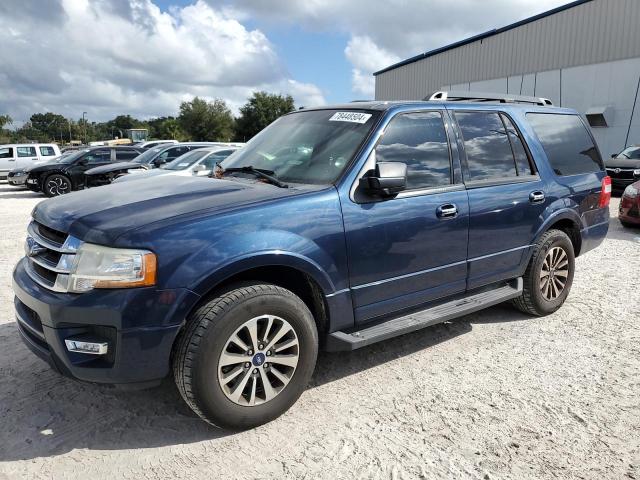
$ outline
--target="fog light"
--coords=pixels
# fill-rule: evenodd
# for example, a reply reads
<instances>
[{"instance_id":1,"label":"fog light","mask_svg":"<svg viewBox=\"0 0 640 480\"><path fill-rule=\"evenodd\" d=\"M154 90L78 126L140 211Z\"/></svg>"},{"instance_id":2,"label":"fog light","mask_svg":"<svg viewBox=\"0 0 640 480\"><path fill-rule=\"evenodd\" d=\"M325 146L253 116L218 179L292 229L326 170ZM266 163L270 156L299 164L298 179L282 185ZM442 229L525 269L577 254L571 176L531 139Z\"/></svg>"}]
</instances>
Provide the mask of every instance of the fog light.
<instances>
[{"instance_id":1,"label":"fog light","mask_svg":"<svg viewBox=\"0 0 640 480\"><path fill-rule=\"evenodd\" d=\"M68 351L73 352L89 354L96 355L105 355L108 351L108 342L90 342L82 340L66 339L65 342Z\"/></svg>"}]
</instances>

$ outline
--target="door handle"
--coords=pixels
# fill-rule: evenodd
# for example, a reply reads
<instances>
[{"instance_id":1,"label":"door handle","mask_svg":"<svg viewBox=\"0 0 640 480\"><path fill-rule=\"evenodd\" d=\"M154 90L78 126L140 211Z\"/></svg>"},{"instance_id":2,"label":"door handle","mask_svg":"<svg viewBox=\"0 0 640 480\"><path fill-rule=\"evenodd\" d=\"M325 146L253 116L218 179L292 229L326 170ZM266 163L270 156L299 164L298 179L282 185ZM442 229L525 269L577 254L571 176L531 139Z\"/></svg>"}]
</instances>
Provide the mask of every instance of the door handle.
<instances>
[{"instance_id":1,"label":"door handle","mask_svg":"<svg viewBox=\"0 0 640 480\"><path fill-rule=\"evenodd\" d=\"M456 217L458 213L456 204L445 204L440 206L436 210L436 214L438 218L452 218Z\"/></svg>"},{"instance_id":2,"label":"door handle","mask_svg":"<svg viewBox=\"0 0 640 480\"><path fill-rule=\"evenodd\" d=\"M542 203L545 201L545 197L544 192L540 191L534 191L529 194L529 199L530 203L536 204L537 203Z\"/></svg>"}]
</instances>

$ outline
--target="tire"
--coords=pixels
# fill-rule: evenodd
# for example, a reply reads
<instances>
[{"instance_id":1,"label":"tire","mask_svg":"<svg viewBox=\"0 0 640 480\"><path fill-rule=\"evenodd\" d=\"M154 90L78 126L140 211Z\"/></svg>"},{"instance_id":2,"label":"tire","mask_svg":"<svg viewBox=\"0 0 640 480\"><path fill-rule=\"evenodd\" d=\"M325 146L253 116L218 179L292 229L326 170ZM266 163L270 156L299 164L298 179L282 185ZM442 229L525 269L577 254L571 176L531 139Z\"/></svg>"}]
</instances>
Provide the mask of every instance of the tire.
<instances>
[{"instance_id":1,"label":"tire","mask_svg":"<svg viewBox=\"0 0 640 480\"><path fill-rule=\"evenodd\" d=\"M318 351L318 334L313 316L303 301L288 290L271 284L244 284L236 285L202 306L190 316L174 347L173 364L174 379L183 398L192 410L206 421L216 426L235 430L251 428L271 421L289 409L304 391L314 370ZM297 353L297 365L291 367L277 362L291 362ZM288 325L291 329L280 339L275 339ZM254 343L259 343L256 351L252 349ZM251 333L254 323L256 335ZM231 358L229 365L223 359ZM266 336L267 341L258 341ZM241 340L237 344L232 338ZM275 348L268 349L273 342ZM233 379L225 385L227 378Z\"/></svg>"},{"instance_id":2,"label":"tire","mask_svg":"<svg viewBox=\"0 0 640 480\"><path fill-rule=\"evenodd\" d=\"M621 225L625 228L636 228L639 226L631 223L621 220L620 221Z\"/></svg>"},{"instance_id":3,"label":"tire","mask_svg":"<svg viewBox=\"0 0 640 480\"><path fill-rule=\"evenodd\" d=\"M543 234L535 246L532 256L523 277L523 294L512 301L515 307L521 311L532 315L541 316L551 314L560 308L566 299L571 289L575 268L575 257L573 245L567 234L560 230L552 229Z\"/></svg>"},{"instance_id":4,"label":"tire","mask_svg":"<svg viewBox=\"0 0 640 480\"><path fill-rule=\"evenodd\" d=\"M72 192L72 184L70 179L66 175L58 174L52 174L45 178L42 185L42 190L44 194L48 197L53 197Z\"/></svg>"}]
</instances>

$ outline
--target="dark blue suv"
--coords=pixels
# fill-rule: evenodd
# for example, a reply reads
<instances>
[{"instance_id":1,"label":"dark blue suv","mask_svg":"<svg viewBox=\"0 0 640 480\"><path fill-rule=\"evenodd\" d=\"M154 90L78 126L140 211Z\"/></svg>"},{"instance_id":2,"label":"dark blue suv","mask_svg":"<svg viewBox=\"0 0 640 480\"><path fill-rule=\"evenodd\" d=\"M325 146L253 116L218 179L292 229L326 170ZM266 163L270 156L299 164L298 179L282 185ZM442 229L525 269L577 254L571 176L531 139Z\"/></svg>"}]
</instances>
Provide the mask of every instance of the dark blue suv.
<instances>
[{"instance_id":1,"label":"dark blue suv","mask_svg":"<svg viewBox=\"0 0 640 480\"><path fill-rule=\"evenodd\" d=\"M302 110L283 116L218 166L216 178L162 177L139 181L134 190L126 183L71 194L42 202L34 209L26 243L26 254L13 273L17 322L21 336L30 349L61 373L84 381L125 385L153 385L172 372L179 389L190 407L205 420L224 427L247 428L271 420L286 411L302 393L314 369L318 349L350 350L507 301L533 316L557 311L570 292L575 258L602 243L609 226L610 180L590 131L576 111L550 106L548 101L520 97L488 98L486 103L440 94L440 99L420 102L370 102Z\"/></svg>"}]
</instances>

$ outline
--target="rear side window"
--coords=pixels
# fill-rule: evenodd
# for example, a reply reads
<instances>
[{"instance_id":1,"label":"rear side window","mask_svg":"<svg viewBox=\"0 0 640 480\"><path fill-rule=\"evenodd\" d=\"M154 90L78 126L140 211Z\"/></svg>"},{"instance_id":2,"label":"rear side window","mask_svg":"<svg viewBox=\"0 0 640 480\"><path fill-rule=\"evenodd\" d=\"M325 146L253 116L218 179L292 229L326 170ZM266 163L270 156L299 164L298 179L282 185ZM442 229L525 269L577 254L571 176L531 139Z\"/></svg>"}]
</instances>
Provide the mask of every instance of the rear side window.
<instances>
[{"instance_id":1,"label":"rear side window","mask_svg":"<svg viewBox=\"0 0 640 480\"><path fill-rule=\"evenodd\" d=\"M513 154L508 136L499 114L492 112L456 112L455 116L463 137L470 180L502 179L508 177L516 177L517 173Z\"/></svg>"},{"instance_id":2,"label":"rear side window","mask_svg":"<svg viewBox=\"0 0 640 480\"><path fill-rule=\"evenodd\" d=\"M13 158L13 148L9 147L3 147L5 148L0 148L0 158Z\"/></svg>"},{"instance_id":3,"label":"rear side window","mask_svg":"<svg viewBox=\"0 0 640 480\"><path fill-rule=\"evenodd\" d=\"M519 176L536 174L531 167L530 161L522 139L518 131L510 119L505 115L501 115L507 130L513 151L516 164L517 172Z\"/></svg>"},{"instance_id":4,"label":"rear side window","mask_svg":"<svg viewBox=\"0 0 640 480\"><path fill-rule=\"evenodd\" d=\"M17 153L18 157L36 157L36 151L35 147L17 147Z\"/></svg>"},{"instance_id":5,"label":"rear side window","mask_svg":"<svg viewBox=\"0 0 640 480\"><path fill-rule=\"evenodd\" d=\"M52 146L40 146L39 148L41 156L55 156L55 152Z\"/></svg>"},{"instance_id":6,"label":"rear side window","mask_svg":"<svg viewBox=\"0 0 640 480\"><path fill-rule=\"evenodd\" d=\"M89 164L101 164L110 162L111 150L95 150L97 151L92 151L83 158L88 161Z\"/></svg>"},{"instance_id":7,"label":"rear side window","mask_svg":"<svg viewBox=\"0 0 640 480\"><path fill-rule=\"evenodd\" d=\"M557 175L564 176L597 172L602 170L602 160L596 147L585 126L577 115L558 114L528 113L527 118L541 143L552 168Z\"/></svg>"},{"instance_id":8,"label":"rear side window","mask_svg":"<svg viewBox=\"0 0 640 480\"><path fill-rule=\"evenodd\" d=\"M449 146L442 116L439 112L421 112L417 113L400 114L393 118L387 127L383 136L376 148L376 162L404 162L407 166L407 189L413 189L428 188L449 185L451 181L451 174Z\"/></svg>"},{"instance_id":9,"label":"rear side window","mask_svg":"<svg viewBox=\"0 0 640 480\"><path fill-rule=\"evenodd\" d=\"M139 152L136 151L131 149L116 149L116 161L122 161L129 160L133 159L139 155Z\"/></svg>"}]
</instances>

